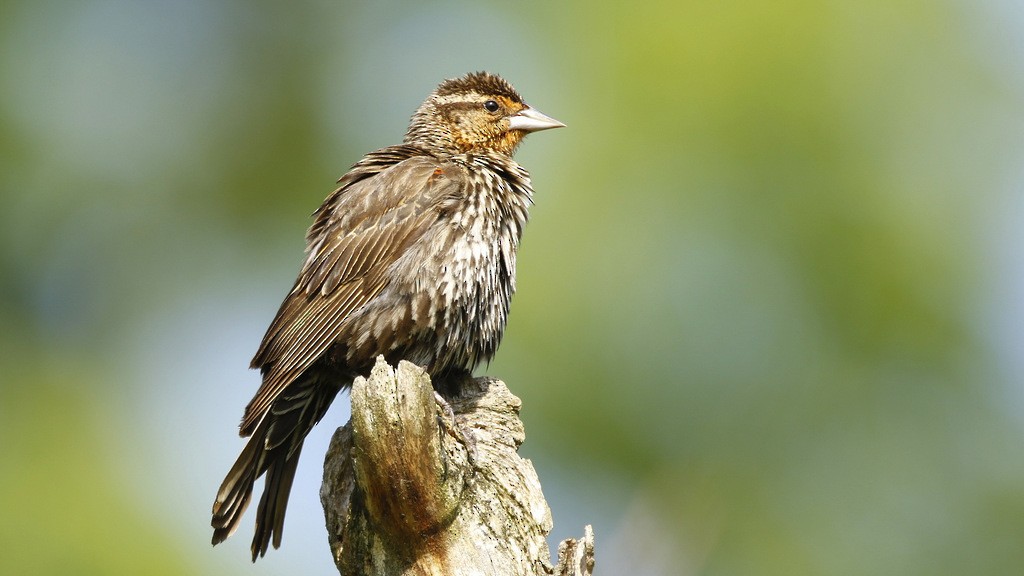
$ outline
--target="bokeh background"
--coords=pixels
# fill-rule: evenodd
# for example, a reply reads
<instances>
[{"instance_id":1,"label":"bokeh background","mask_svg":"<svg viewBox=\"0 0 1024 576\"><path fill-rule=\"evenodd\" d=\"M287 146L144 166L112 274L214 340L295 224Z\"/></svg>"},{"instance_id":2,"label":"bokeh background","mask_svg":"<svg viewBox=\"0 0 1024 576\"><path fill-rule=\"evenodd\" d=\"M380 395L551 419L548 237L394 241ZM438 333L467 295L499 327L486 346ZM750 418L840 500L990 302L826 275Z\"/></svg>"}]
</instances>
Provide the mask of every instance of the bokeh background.
<instances>
[{"instance_id":1,"label":"bokeh background","mask_svg":"<svg viewBox=\"0 0 1024 576\"><path fill-rule=\"evenodd\" d=\"M317 494L324 450L332 430L348 418L344 395L306 445L281 549L249 565L250 520L224 547L210 548L209 511L216 487L241 447L235 426L259 378L245 367L300 264L307 218L361 153L400 141L411 112L441 79L481 68L502 73L537 107L570 127L529 137L517 158L533 172L537 201L520 256L519 286L503 348L485 373L502 378L523 401L528 437L523 451L537 466L555 518L553 542L596 526L599 575L943 575L1020 573L1024 550L1024 4L1010 0L779 0L618 2L456 2L90 1L6 0L0 10L0 574L333 574Z\"/></svg>"}]
</instances>

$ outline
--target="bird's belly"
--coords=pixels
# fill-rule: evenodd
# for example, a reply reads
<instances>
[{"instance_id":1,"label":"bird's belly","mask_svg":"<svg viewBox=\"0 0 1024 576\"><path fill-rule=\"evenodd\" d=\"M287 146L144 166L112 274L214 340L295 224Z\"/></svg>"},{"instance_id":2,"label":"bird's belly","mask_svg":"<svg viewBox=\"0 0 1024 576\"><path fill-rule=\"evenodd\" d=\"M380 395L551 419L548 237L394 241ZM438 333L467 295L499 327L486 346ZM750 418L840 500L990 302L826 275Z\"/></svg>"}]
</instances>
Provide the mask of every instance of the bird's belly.
<instances>
[{"instance_id":1,"label":"bird's belly","mask_svg":"<svg viewBox=\"0 0 1024 576\"><path fill-rule=\"evenodd\" d=\"M434 269L439 280L436 284L440 297L440 306L433 311L437 326L436 336L435 363L440 366L470 370L480 362L489 360L496 351L505 327L514 281L514 269L509 268L503 257L500 240L497 235L475 236L455 237L450 249Z\"/></svg>"},{"instance_id":2,"label":"bird's belly","mask_svg":"<svg viewBox=\"0 0 1024 576\"><path fill-rule=\"evenodd\" d=\"M430 235L431 241L417 246L392 268L388 285L373 303L357 312L346 324L351 336L342 339L356 344L344 349L349 365L370 366L375 355L383 354L389 361L406 360L425 367L433 374L455 370L469 371L494 355L503 334L514 286L515 243L486 228L478 234L467 233L464 227L449 227Z\"/></svg>"}]
</instances>

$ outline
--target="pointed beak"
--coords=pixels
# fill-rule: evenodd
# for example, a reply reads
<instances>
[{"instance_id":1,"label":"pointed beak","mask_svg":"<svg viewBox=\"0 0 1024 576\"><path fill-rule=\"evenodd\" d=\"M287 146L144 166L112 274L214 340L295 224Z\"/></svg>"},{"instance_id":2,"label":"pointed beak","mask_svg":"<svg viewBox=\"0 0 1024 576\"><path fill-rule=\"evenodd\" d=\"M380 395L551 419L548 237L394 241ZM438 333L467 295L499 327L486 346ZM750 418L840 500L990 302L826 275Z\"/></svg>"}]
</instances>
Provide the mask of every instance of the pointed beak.
<instances>
[{"instance_id":1,"label":"pointed beak","mask_svg":"<svg viewBox=\"0 0 1024 576\"><path fill-rule=\"evenodd\" d=\"M565 127L564 124L532 108L528 107L509 118L510 122L509 129L527 132L532 132L554 128Z\"/></svg>"}]
</instances>

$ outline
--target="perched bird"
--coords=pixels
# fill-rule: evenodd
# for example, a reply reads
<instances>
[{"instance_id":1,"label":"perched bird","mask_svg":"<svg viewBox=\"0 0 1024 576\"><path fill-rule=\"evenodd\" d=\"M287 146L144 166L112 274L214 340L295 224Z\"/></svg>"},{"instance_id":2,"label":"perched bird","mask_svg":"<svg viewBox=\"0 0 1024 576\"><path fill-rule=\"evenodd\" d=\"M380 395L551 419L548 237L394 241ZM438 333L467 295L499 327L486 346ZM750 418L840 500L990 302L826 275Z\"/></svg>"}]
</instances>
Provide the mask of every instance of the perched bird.
<instances>
[{"instance_id":1,"label":"perched bird","mask_svg":"<svg viewBox=\"0 0 1024 576\"><path fill-rule=\"evenodd\" d=\"M287 501L304 439L340 391L350 387L355 376L367 374L378 354L393 363L403 359L423 366L435 381L470 371L493 356L502 337L515 284L516 254L533 198L529 173L511 158L526 133L565 126L528 106L510 84L496 75L480 72L443 82L414 113L403 143L369 153L339 179L339 186L313 214L314 221L307 234L307 256L296 281L268 329L250 367L260 369L263 383L244 411L239 434L251 437L222 483L212 509L213 545L222 542L237 529L258 477L266 473L251 549L253 560L280 544Z\"/></svg>"}]
</instances>

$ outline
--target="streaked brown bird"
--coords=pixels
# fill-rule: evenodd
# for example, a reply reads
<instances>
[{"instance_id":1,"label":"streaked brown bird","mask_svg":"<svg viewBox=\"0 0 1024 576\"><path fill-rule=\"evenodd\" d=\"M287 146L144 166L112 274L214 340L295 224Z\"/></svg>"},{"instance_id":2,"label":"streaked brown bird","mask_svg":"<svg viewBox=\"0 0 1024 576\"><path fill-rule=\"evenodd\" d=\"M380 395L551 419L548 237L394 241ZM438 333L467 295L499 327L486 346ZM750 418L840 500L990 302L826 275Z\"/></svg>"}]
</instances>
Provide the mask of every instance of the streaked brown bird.
<instances>
[{"instance_id":1,"label":"streaked brown bird","mask_svg":"<svg viewBox=\"0 0 1024 576\"><path fill-rule=\"evenodd\" d=\"M222 483L212 509L213 545L222 542L238 528L258 477L266 475L251 548L253 560L280 545L287 501L304 439L340 391L349 387L356 375L367 374L379 354L393 364L402 358L423 366L436 382L469 371L493 356L502 337L515 284L516 254L533 197L529 173L511 158L526 133L565 126L528 106L510 84L496 75L480 72L442 82L415 112L403 143L367 154L340 179L338 187L313 214L314 221L307 234L307 256L296 281L266 333L250 367L261 369L262 384L244 412L239 434L251 437Z\"/></svg>"}]
</instances>

